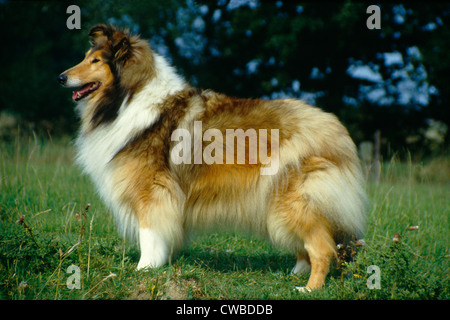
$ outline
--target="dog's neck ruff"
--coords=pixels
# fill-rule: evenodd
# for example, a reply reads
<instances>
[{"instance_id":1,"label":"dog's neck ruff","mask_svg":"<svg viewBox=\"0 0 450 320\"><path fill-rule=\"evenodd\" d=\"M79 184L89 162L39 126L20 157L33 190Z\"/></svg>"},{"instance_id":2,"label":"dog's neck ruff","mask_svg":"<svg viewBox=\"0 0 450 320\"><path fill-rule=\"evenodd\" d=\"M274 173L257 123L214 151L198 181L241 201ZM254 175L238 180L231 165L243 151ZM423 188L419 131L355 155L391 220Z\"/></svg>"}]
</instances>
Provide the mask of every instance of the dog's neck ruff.
<instances>
[{"instance_id":1,"label":"dog's neck ruff","mask_svg":"<svg viewBox=\"0 0 450 320\"><path fill-rule=\"evenodd\" d=\"M160 112L159 105L164 102L167 97L186 88L189 85L175 71L162 56L154 54L155 71L155 75L141 91L136 93L129 102L128 96L125 97L118 111L117 116L114 121L100 125L93 130L86 133L81 130L77 139L76 144L78 151L77 161L86 172L94 176L94 180L99 173L104 171L108 164L117 153L140 133L154 124L160 118ZM85 112L84 109L88 107L87 103L81 102L78 108L80 112Z\"/></svg>"}]
</instances>

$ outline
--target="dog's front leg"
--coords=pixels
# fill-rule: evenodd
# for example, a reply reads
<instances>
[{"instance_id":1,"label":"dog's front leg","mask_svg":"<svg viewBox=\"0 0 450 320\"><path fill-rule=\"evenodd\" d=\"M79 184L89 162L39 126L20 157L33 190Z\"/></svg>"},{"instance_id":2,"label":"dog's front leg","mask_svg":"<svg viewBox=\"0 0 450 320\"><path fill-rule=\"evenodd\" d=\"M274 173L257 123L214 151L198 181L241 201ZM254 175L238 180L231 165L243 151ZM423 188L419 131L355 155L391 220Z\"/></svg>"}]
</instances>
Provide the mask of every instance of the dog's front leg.
<instances>
[{"instance_id":1,"label":"dog's front leg","mask_svg":"<svg viewBox=\"0 0 450 320\"><path fill-rule=\"evenodd\" d=\"M162 235L156 231L149 228L143 228L139 230L139 236L141 255L137 268L139 270L149 268L153 268L161 266L168 262L170 251L170 246L166 242Z\"/></svg>"}]
</instances>

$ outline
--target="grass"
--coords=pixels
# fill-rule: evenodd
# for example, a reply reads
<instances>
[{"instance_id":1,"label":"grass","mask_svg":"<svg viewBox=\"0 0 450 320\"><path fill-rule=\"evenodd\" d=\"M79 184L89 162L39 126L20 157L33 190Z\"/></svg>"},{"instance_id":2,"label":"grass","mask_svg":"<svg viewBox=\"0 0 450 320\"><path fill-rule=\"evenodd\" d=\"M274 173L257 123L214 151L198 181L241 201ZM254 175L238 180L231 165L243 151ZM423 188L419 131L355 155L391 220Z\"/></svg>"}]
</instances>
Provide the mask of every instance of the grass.
<instances>
[{"instance_id":1,"label":"grass","mask_svg":"<svg viewBox=\"0 0 450 320\"><path fill-rule=\"evenodd\" d=\"M176 257L167 265L147 272L135 272L139 256L139 248L118 236L114 222L89 181L73 163L73 149L69 138L51 140L33 136L0 143L0 299L259 299L449 299L449 254L448 249L450 201L449 163L447 159L436 160L428 165L405 164L393 160L383 165L382 175L378 184L368 183L368 191L372 204L364 247L360 248L353 261L331 271L324 289L307 294L298 293L294 287L305 285L308 276L294 276L289 273L295 262L294 256L274 248L266 242L251 237L234 234L210 234L197 237ZM380 267L380 289L368 289L367 282L371 274L366 271L371 264ZM67 271L72 264L80 269L79 289L69 289L67 283L73 284L73 273ZM397 232L402 238L394 243L393 237ZM419 226L416 230L408 231L409 226Z\"/></svg>"}]
</instances>

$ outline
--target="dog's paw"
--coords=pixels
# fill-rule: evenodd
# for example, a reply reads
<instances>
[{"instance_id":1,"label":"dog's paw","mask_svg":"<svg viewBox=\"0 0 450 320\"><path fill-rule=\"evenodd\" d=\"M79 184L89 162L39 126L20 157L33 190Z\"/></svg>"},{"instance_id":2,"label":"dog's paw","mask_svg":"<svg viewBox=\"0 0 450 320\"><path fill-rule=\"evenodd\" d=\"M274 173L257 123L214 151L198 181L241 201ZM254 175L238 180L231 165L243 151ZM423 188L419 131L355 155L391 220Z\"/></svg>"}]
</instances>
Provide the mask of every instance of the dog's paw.
<instances>
[{"instance_id":1,"label":"dog's paw","mask_svg":"<svg viewBox=\"0 0 450 320\"><path fill-rule=\"evenodd\" d=\"M310 273L311 269L311 267L309 263L308 264L306 260L299 260L291 271L291 274L296 275Z\"/></svg>"},{"instance_id":2,"label":"dog's paw","mask_svg":"<svg viewBox=\"0 0 450 320\"><path fill-rule=\"evenodd\" d=\"M306 287L302 287L298 286L299 287L295 287L295 289L302 293L310 293L312 290L310 288Z\"/></svg>"}]
</instances>

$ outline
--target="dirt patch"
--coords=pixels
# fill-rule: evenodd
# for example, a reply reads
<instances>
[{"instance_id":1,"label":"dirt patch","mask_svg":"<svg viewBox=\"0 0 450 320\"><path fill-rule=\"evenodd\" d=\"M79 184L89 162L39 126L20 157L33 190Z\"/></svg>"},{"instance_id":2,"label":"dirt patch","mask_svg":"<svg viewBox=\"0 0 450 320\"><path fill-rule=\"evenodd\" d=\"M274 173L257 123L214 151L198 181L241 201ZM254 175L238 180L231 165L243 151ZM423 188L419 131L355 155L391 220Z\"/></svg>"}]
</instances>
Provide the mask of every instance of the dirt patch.
<instances>
[{"instance_id":1,"label":"dirt patch","mask_svg":"<svg viewBox=\"0 0 450 320\"><path fill-rule=\"evenodd\" d=\"M163 287L164 294L162 298L164 300L186 300L196 296L200 293L200 289L197 282L192 279L187 280L185 279L171 279L164 284Z\"/></svg>"},{"instance_id":2,"label":"dirt patch","mask_svg":"<svg viewBox=\"0 0 450 320\"><path fill-rule=\"evenodd\" d=\"M150 300L152 296L151 295L150 290L148 289L146 284L140 284L136 286L134 290L126 300Z\"/></svg>"},{"instance_id":3,"label":"dirt patch","mask_svg":"<svg viewBox=\"0 0 450 320\"><path fill-rule=\"evenodd\" d=\"M176 300L185 300L195 298L201 296L201 291L197 281L190 279L171 279L164 283L162 283L161 279L154 279L154 280L146 283L142 283L137 285L127 298L127 300Z\"/></svg>"}]
</instances>

